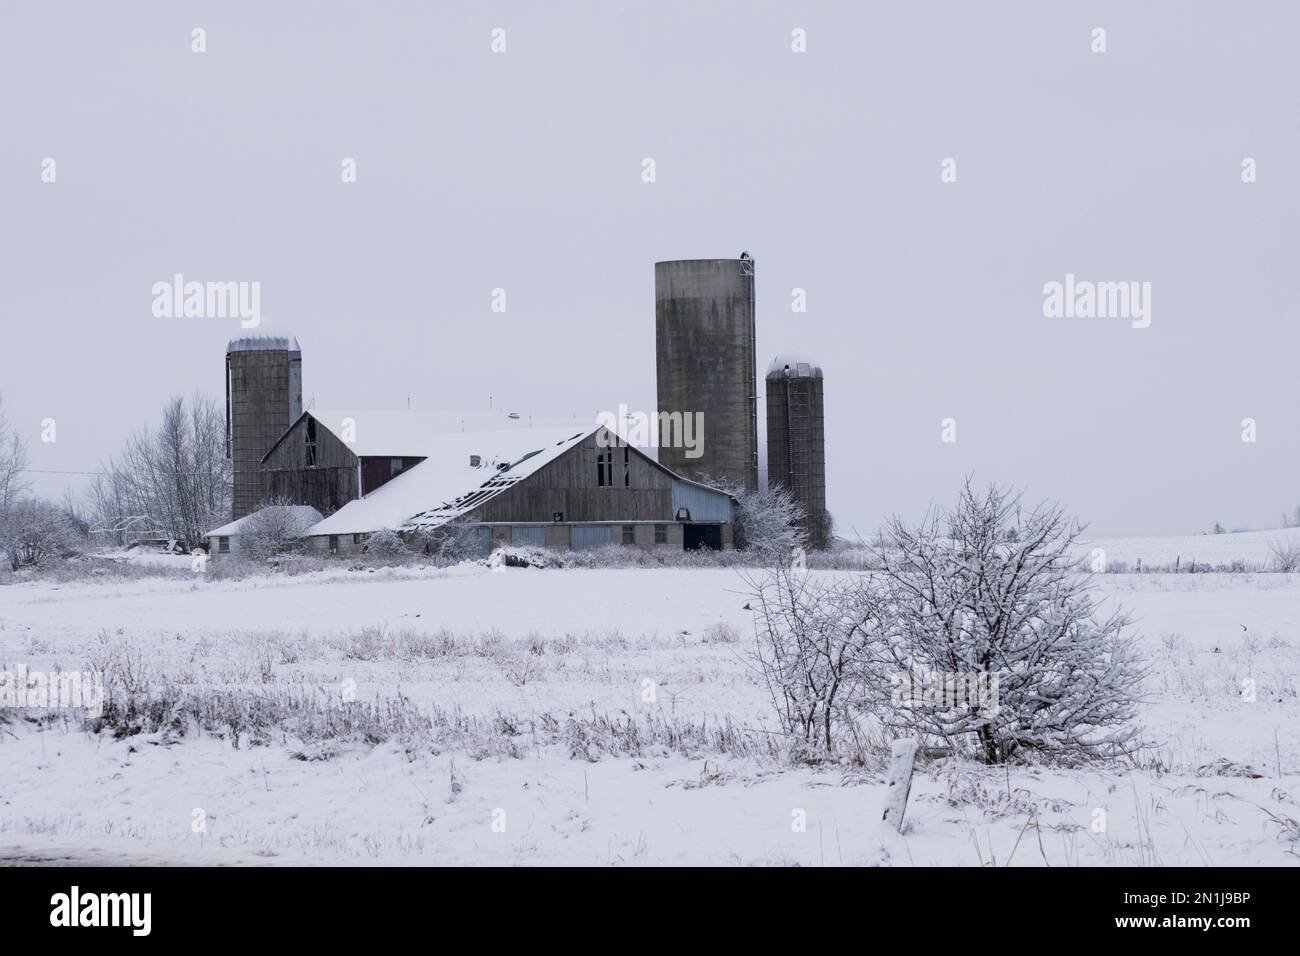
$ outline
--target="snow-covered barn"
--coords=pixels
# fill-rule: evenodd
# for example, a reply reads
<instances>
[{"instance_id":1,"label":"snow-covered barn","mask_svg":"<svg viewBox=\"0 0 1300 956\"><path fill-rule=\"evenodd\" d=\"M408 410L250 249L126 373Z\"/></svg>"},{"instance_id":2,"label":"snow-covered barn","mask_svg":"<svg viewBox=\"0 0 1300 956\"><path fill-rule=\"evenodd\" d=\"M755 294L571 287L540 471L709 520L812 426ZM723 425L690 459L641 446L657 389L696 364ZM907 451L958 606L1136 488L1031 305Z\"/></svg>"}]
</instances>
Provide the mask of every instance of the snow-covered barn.
<instances>
[{"instance_id":1,"label":"snow-covered barn","mask_svg":"<svg viewBox=\"0 0 1300 956\"><path fill-rule=\"evenodd\" d=\"M526 431L531 423L518 414L494 410L468 411L371 410L339 408L305 410L270 448L260 461L264 500L288 500L313 506L328 516L350 502L372 492L429 457L440 437L470 431Z\"/></svg>"},{"instance_id":2,"label":"snow-covered barn","mask_svg":"<svg viewBox=\"0 0 1300 956\"><path fill-rule=\"evenodd\" d=\"M307 532L311 549L324 553L360 551L370 533L388 528L405 534L432 530L458 518L476 527L484 553L499 544L522 544L560 549L579 549L614 544L646 548L731 548L733 544L733 501L727 493L676 474L600 425L510 429L446 433L430 437L424 458L322 520Z\"/></svg>"}]
</instances>

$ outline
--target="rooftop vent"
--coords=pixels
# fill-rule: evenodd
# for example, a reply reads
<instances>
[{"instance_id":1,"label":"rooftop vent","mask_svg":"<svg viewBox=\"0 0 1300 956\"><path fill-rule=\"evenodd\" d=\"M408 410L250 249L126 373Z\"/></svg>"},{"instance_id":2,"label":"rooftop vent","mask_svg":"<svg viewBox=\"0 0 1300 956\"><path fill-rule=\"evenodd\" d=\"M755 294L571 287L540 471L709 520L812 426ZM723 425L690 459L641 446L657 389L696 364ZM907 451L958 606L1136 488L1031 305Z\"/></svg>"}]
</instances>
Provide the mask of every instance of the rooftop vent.
<instances>
[{"instance_id":1,"label":"rooftop vent","mask_svg":"<svg viewBox=\"0 0 1300 956\"><path fill-rule=\"evenodd\" d=\"M469 456L470 462L470 466L476 468L481 467L481 456L477 454L472 454Z\"/></svg>"}]
</instances>

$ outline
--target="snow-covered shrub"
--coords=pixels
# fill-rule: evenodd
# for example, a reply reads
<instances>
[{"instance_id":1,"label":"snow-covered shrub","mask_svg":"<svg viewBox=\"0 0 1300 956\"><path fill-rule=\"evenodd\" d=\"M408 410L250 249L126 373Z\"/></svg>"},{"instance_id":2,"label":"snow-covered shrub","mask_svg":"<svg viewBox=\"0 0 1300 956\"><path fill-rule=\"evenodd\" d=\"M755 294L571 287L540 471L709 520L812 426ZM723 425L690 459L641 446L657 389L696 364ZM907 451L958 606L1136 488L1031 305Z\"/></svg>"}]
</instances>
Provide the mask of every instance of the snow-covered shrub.
<instances>
[{"instance_id":1,"label":"snow-covered shrub","mask_svg":"<svg viewBox=\"0 0 1300 956\"><path fill-rule=\"evenodd\" d=\"M864 753L864 738L882 729L886 736L907 736L991 764L1031 755L1069 763L1122 753L1136 738L1135 716L1146 665L1138 659L1127 615L1119 609L1103 615L1092 595L1092 580L1076 568L1071 552L1081 529L1053 505L1022 512L1018 498L997 487L977 496L968 484L951 512L935 511L918 527L896 519L887 525L875 550L878 567L851 580L823 580L789 569L772 570L754 589L758 629L757 662L785 731L799 744L831 755L839 751Z\"/></svg>"},{"instance_id":2,"label":"snow-covered shrub","mask_svg":"<svg viewBox=\"0 0 1300 956\"><path fill-rule=\"evenodd\" d=\"M52 561L70 558L80 553L83 542L71 520L63 509L47 501L31 498L24 498L11 503L0 527L0 550L7 555L11 569L15 572L25 568L41 568L49 565Z\"/></svg>"},{"instance_id":3,"label":"snow-covered shrub","mask_svg":"<svg viewBox=\"0 0 1300 956\"><path fill-rule=\"evenodd\" d=\"M1121 753L1138 734L1133 722L1147 665L1139 661L1128 617L1121 609L1103 615L1093 596L1093 579L1075 568L1070 555L1082 528L1050 504L1023 512L1018 496L995 486L978 495L968 482L951 512L935 511L917 527L896 519L886 525L880 570L865 582L876 623L867 666L873 709L894 732L932 737L990 764L1030 755L1069 762Z\"/></svg>"},{"instance_id":4,"label":"snow-covered shrub","mask_svg":"<svg viewBox=\"0 0 1300 956\"><path fill-rule=\"evenodd\" d=\"M365 553L386 557L400 556L409 553L409 549L398 533L392 529L384 528L370 533L366 539L364 549Z\"/></svg>"},{"instance_id":5,"label":"snow-covered shrub","mask_svg":"<svg viewBox=\"0 0 1300 956\"><path fill-rule=\"evenodd\" d=\"M808 539L803 527L806 516L803 508L786 489L768 487L741 494L737 500L735 529L736 546L743 550L755 552L772 561L781 562L787 561L796 549L805 547Z\"/></svg>"},{"instance_id":6,"label":"snow-covered shrub","mask_svg":"<svg viewBox=\"0 0 1300 956\"><path fill-rule=\"evenodd\" d=\"M562 566L562 559L558 552L539 547L504 545L493 549L488 561L490 565L496 567L502 565L507 567L526 568L530 567L539 568Z\"/></svg>"},{"instance_id":7,"label":"snow-covered shrub","mask_svg":"<svg viewBox=\"0 0 1300 956\"><path fill-rule=\"evenodd\" d=\"M740 642L740 633L731 625L725 621L717 621L705 627L702 639L704 643L713 644L732 644Z\"/></svg>"},{"instance_id":8,"label":"snow-covered shrub","mask_svg":"<svg viewBox=\"0 0 1300 956\"><path fill-rule=\"evenodd\" d=\"M475 523L462 519L457 519L435 528L415 532L415 538L424 553L441 560L451 563L482 557L480 533Z\"/></svg>"},{"instance_id":9,"label":"snow-covered shrub","mask_svg":"<svg viewBox=\"0 0 1300 956\"><path fill-rule=\"evenodd\" d=\"M753 602L758 619L758 640L755 659L785 732L801 747L831 755L846 738L858 735L852 706L867 695L864 683L870 673L863 665L870 657L866 649L873 636L873 617L863 603L871 593L851 582L822 580L787 568L777 568L757 582L751 581Z\"/></svg>"},{"instance_id":10,"label":"snow-covered shrub","mask_svg":"<svg viewBox=\"0 0 1300 956\"><path fill-rule=\"evenodd\" d=\"M295 551L303 548L303 535L315 522L310 511L293 507L288 502L276 501L265 506L248 517L240 528L241 548L252 557L262 559Z\"/></svg>"},{"instance_id":11,"label":"snow-covered shrub","mask_svg":"<svg viewBox=\"0 0 1300 956\"><path fill-rule=\"evenodd\" d=\"M706 476L703 481L730 494L735 500L734 533L734 547L759 557L764 564L787 564L796 548L806 548L808 537L804 529L807 517L803 508L785 488L761 487L752 491L725 480Z\"/></svg>"},{"instance_id":12,"label":"snow-covered shrub","mask_svg":"<svg viewBox=\"0 0 1300 956\"><path fill-rule=\"evenodd\" d=\"M1294 539L1278 538L1268 542L1271 553L1273 570L1283 573L1289 573L1300 571L1300 540Z\"/></svg>"}]
</instances>

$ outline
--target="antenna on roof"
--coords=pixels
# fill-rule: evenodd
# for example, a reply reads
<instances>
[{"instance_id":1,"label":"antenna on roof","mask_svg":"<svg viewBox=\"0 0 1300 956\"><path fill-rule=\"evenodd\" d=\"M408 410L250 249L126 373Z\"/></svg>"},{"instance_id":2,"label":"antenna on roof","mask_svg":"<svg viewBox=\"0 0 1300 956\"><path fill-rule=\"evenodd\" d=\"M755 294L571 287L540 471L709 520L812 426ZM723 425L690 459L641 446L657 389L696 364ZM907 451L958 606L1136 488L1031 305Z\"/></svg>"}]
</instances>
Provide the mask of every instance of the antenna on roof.
<instances>
[{"instance_id":1,"label":"antenna on roof","mask_svg":"<svg viewBox=\"0 0 1300 956\"><path fill-rule=\"evenodd\" d=\"M407 407L409 411L411 407L411 394L408 390L407 399Z\"/></svg>"}]
</instances>

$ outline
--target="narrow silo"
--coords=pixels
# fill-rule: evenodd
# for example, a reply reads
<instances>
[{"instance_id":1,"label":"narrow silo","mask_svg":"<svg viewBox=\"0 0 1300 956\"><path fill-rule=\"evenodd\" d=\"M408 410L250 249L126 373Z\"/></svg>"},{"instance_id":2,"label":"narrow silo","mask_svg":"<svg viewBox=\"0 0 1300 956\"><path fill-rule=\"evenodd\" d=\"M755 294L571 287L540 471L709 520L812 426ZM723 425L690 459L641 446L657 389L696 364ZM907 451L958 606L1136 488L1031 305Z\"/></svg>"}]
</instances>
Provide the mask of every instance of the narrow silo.
<instances>
[{"instance_id":1,"label":"narrow silo","mask_svg":"<svg viewBox=\"0 0 1300 956\"><path fill-rule=\"evenodd\" d=\"M752 259L746 253L739 259L661 261L655 264L657 400L660 423L659 462L683 476L698 480L709 475L747 489L757 489L757 433L754 272ZM667 434L666 422L693 426L676 436ZM684 447L683 436L693 439L693 447Z\"/></svg>"},{"instance_id":2,"label":"narrow silo","mask_svg":"<svg viewBox=\"0 0 1300 956\"><path fill-rule=\"evenodd\" d=\"M767 457L769 486L787 489L803 508L807 517L806 530L811 548L820 549L826 546L829 533L829 525L826 507L823 373L816 363L792 356L779 356L769 364L765 378L767 417Z\"/></svg>"},{"instance_id":3,"label":"narrow silo","mask_svg":"<svg viewBox=\"0 0 1300 956\"><path fill-rule=\"evenodd\" d=\"M227 454L232 463L233 480L232 517L238 519L256 510L264 498L265 488L261 459L302 412L302 363L300 345L295 337L249 336L231 340L226 353L226 436Z\"/></svg>"}]
</instances>

